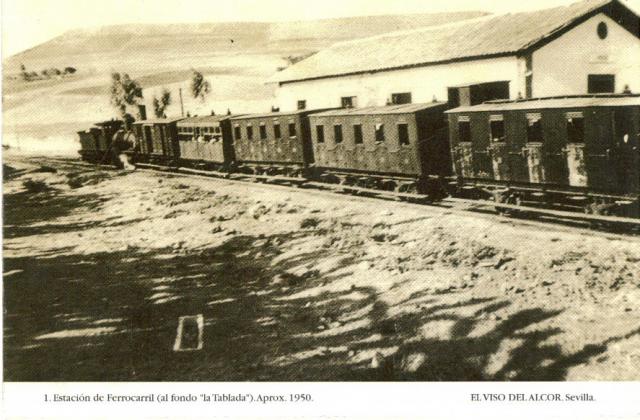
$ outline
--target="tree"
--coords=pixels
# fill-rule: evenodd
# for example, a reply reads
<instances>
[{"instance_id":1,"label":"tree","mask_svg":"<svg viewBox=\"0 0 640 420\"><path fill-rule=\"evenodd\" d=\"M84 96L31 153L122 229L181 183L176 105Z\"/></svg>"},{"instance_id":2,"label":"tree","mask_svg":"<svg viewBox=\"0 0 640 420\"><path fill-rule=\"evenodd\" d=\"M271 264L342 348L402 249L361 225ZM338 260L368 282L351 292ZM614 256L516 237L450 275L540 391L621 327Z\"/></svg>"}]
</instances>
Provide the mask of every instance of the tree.
<instances>
[{"instance_id":1,"label":"tree","mask_svg":"<svg viewBox=\"0 0 640 420\"><path fill-rule=\"evenodd\" d=\"M27 71L26 68L27 67L23 64L20 65L21 72L21 76L24 81L29 81L30 79L30 75Z\"/></svg>"},{"instance_id":2,"label":"tree","mask_svg":"<svg viewBox=\"0 0 640 420\"><path fill-rule=\"evenodd\" d=\"M138 82L130 78L130 76L126 73L121 74L114 71L111 76L110 97L110 101L112 105L118 112L125 124L126 129L130 128L130 123L134 120L133 116L128 112L128 109L136 106L143 97L142 88Z\"/></svg>"},{"instance_id":3,"label":"tree","mask_svg":"<svg viewBox=\"0 0 640 420\"><path fill-rule=\"evenodd\" d=\"M171 93L168 89L164 88L159 99L154 94L153 101L154 113L157 118L161 118L166 117L165 112L166 108L172 103Z\"/></svg>"},{"instance_id":4,"label":"tree","mask_svg":"<svg viewBox=\"0 0 640 420\"><path fill-rule=\"evenodd\" d=\"M65 67L64 72L66 74L73 74L77 72L76 68L72 67L68 66L70 67Z\"/></svg>"},{"instance_id":5,"label":"tree","mask_svg":"<svg viewBox=\"0 0 640 420\"><path fill-rule=\"evenodd\" d=\"M191 92L194 98L200 97L203 103L206 95L210 92L210 85L208 81L204 78L202 74L194 69L192 69Z\"/></svg>"}]
</instances>

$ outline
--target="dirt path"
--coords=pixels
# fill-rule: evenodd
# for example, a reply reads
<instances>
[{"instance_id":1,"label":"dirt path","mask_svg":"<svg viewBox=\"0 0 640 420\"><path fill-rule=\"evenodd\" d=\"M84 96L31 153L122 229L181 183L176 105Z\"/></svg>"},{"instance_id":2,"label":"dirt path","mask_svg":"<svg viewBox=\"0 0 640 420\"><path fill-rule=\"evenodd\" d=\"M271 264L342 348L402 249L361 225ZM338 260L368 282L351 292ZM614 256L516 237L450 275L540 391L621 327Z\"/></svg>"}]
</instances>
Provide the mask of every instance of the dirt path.
<instances>
[{"instance_id":1,"label":"dirt path","mask_svg":"<svg viewBox=\"0 0 640 420\"><path fill-rule=\"evenodd\" d=\"M357 199L308 191L150 173L105 171L44 159L8 158L4 182L5 224L4 228L5 374L7 380L612 380L640 378L640 240L458 213L445 209ZM179 316L204 314L204 349L196 352L172 352Z\"/></svg>"}]
</instances>

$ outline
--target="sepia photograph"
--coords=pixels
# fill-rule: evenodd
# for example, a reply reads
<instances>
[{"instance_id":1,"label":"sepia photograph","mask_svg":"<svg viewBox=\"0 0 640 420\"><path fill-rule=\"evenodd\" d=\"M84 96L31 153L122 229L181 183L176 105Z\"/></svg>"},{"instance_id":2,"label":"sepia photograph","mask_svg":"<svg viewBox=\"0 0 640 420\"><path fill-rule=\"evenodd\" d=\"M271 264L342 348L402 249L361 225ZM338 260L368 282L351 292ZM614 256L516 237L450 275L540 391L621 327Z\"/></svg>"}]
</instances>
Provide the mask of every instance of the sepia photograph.
<instances>
[{"instance_id":1,"label":"sepia photograph","mask_svg":"<svg viewBox=\"0 0 640 420\"><path fill-rule=\"evenodd\" d=\"M440 1L327 1L316 4L292 1L106 0L101 2L25 0L2 0L3 382L16 382L623 382L640 382L640 0Z\"/></svg>"}]
</instances>

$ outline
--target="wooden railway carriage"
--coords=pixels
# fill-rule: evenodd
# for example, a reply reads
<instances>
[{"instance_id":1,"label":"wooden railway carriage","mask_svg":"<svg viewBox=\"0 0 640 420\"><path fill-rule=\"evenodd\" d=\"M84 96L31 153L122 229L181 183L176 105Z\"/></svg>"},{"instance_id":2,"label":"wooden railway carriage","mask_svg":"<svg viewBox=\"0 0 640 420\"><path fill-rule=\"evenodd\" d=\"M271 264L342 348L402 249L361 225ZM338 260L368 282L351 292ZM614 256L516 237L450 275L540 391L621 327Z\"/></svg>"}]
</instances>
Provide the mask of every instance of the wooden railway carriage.
<instances>
[{"instance_id":1,"label":"wooden railway carriage","mask_svg":"<svg viewBox=\"0 0 640 420\"><path fill-rule=\"evenodd\" d=\"M168 164L169 163L175 163L180 156L180 151L178 143L177 128L177 123L184 118L173 118L169 119L152 119L137 121L132 124L138 141L136 160L143 161Z\"/></svg>"},{"instance_id":2,"label":"wooden railway carriage","mask_svg":"<svg viewBox=\"0 0 640 420\"><path fill-rule=\"evenodd\" d=\"M564 207L579 208L596 213L613 213L638 216L639 174L640 96L631 95L597 96L547 98L510 101L494 101L474 106L457 108L449 111L450 138L455 172L463 188L474 193L491 191L497 201L557 203Z\"/></svg>"},{"instance_id":3,"label":"wooden railway carriage","mask_svg":"<svg viewBox=\"0 0 640 420\"><path fill-rule=\"evenodd\" d=\"M113 136L122 128L122 122L118 120L108 120L106 121L97 123L92 127L87 130L78 132L81 148L79 152L83 160L94 163L112 163L113 157L111 152Z\"/></svg>"},{"instance_id":4,"label":"wooden railway carriage","mask_svg":"<svg viewBox=\"0 0 640 420\"><path fill-rule=\"evenodd\" d=\"M298 111L287 113L252 114L230 118L237 169L242 172L271 175L302 176L309 164L313 162L308 121L308 114L315 111Z\"/></svg>"},{"instance_id":5,"label":"wooden railway carriage","mask_svg":"<svg viewBox=\"0 0 640 420\"><path fill-rule=\"evenodd\" d=\"M323 175L336 182L370 188L394 190L404 192L425 192L428 177L449 175L450 171L450 157L447 135L446 117L443 113L446 109L446 103L435 102L426 104L414 104L392 105L381 107L348 108L317 113L310 116L311 134L316 167Z\"/></svg>"},{"instance_id":6,"label":"wooden railway carriage","mask_svg":"<svg viewBox=\"0 0 640 420\"><path fill-rule=\"evenodd\" d=\"M177 123L177 131L180 154L180 159L187 164L208 169L229 169L235 159L232 141L230 116L224 115L222 116L206 116L185 118Z\"/></svg>"}]
</instances>

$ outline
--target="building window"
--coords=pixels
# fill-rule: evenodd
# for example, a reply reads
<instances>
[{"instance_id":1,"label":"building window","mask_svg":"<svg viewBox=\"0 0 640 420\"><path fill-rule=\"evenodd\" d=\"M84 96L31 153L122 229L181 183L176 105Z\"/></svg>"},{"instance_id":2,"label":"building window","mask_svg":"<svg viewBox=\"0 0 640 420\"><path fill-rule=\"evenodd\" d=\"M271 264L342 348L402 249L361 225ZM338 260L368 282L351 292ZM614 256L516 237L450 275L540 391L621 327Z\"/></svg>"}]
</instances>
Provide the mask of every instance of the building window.
<instances>
[{"instance_id":1,"label":"building window","mask_svg":"<svg viewBox=\"0 0 640 420\"><path fill-rule=\"evenodd\" d=\"M459 142L471 142L471 137L470 122L468 117L460 117L458 121L458 136Z\"/></svg>"},{"instance_id":2,"label":"building window","mask_svg":"<svg viewBox=\"0 0 640 420\"><path fill-rule=\"evenodd\" d=\"M317 125L316 128L317 142L320 143L324 143L324 126L322 125Z\"/></svg>"},{"instance_id":3,"label":"building window","mask_svg":"<svg viewBox=\"0 0 640 420\"><path fill-rule=\"evenodd\" d=\"M334 140L336 144L341 143L342 143L343 139L342 126L340 125L334 125Z\"/></svg>"},{"instance_id":4,"label":"building window","mask_svg":"<svg viewBox=\"0 0 640 420\"><path fill-rule=\"evenodd\" d=\"M246 127L246 132L248 141L253 139L253 127L249 125L249 126Z\"/></svg>"},{"instance_id":5,"label":"building window","mask_svg":"<svg viewBox=\"0 0 640 420\"><path fill-rule=\"evenodd\" d=\"M384 142L385 140L384 124L376 124L375 127L375 141L378 142Z\"/></svg>"},{"instance_id":6,"label":"building window","mask_svg":"<svg viewBox=\"0 0 640 420\"><path fill-rule=\"evenodd\" d=\"M342 97L341 100L341 107L344 108L352 108L356 107L356 97L354 96L350 96L348 97Z\"/></svg>"},{"instance_id":7,"label":"building window","mask_svg":"<svg viewBox=\"0 0 640 420\"><path fill-rule=\"evenodd\" d=\"M391 96L391 100L392 104L408 104L412 103L412 96L410 92L405 92L403 93L393 93Z\"/></svg>"},{"instance_id":8,"label":"building window","mask_svg":"<svg viewBox=\"0 0 640 420\"><path fill-rule=\"evenodd\" d=\"M297 103L297 109L300 110L305 110L306 108L306 100L298 100Z\"/></svg>"},{"instance_id":9,"label":"building window","mask_svg":"<svg viewBox=\"0 0 640 420\"><path fill-rule=\"evenodd\" d=\"M280 139L281 137L281 133L280 124L278 123L274 123L273 127L274 129L274 135L276 139Z\"/></svg>"},{"instance_id":10,"label":"building window","mask_svg":"<svg viewBox=\"0 0 640 420\"><path fill-rule=\"evenodd\" d=\"M363 142L363 133L362 126L363 125L357 124L353 126L354 134L354 140L355 144L362 144Z\"/></svg>"},{"instance_id":11,"label":"building window","mask_svg":"<svg viewBox=\"0 0 640 420\"><path fill-rule=\"evenodd\" d=\"M602 74L596 75L590 74L592 75L588 75L588 93L615 93L615 75L607 74Z\"/></svg>"},{"instance_id":12,"label":"building window","mask_svg":"<svg viewBox=\"0 0 640 420\"><path fill-rule=\"evenodd\" d=\"M490 118L490 130L491 140L494 142L505 142L505 130L504 123L502 115L492 115Z\"/></svg>"},{"instance_id":13,"label":"building window","mask_svg":"<svg viewBox=\"0 0 640 420\"><path fill-rule=\"evenodd\" d=\"M399 144L402 145L407 145L410 143L409 138L408 124L398 124L398 128Z\"/></svg>"},{"instance_id":14,"label":"building window","mask_svg":"<svg viewBox=\"0 0 640 420\"><path fill-rule=\"evenodd\" d=\"M607 38L608 34L608 28L606 23L605 22L601 22L598 24L597 31L599 38L603 40Z\"/></svg>"},{"instance_id":15,"label":"building window","mask_svg":"<svg viewBox=\"0 0 640 420\"><path fill-rule=\"evenodd\" d=\"M240 126L235 126L234 129L234 135L235 139L240 140L241 138L241 130Z\"/></svg>"},{"instance_id":16,"label":"building window","mask_svg":"<svg viewBox=\"0 0 640 420\"><path fill-rule=\"evenodd\" d=\"M261 140L265 140L267 137L267 133L266 126L263 124L261 124L259 128L260 138Z\"/></svg>"},{"instance_id":17,"label":"building window","mask_svg":"<svg viewBox=\"0 0 640 420\"><path fill-rule=\"evenodd\" d=\"M296 124L294 123L289 123L288 129L289 131L289 136L291 137L295 137L296 135Z\"/></svg>"},{"instance_id":18,"label":"building window","mask_svg":"<svg viewBox=\"0 0 640 420\"><path fill-rule=\"evenodd\" d=\"M541 118L540 114L527 114L527 142L543 142L543 135L541 123Z\"/></svg>"},{"instance_id":19,"label":"building window","mask_svg":"<svg viewBox=\"0 0 640 420\"><path fill-rule=\"evenodd\" d=\"M584 120L583 115L580 111L576 113L567 113L567 139L568 143L584 143Z\"/></svg>"}]
</instances>

